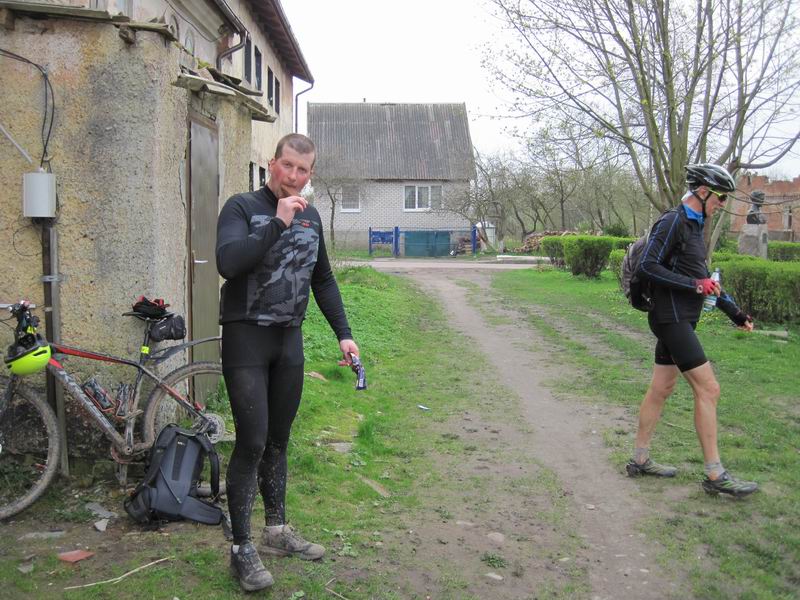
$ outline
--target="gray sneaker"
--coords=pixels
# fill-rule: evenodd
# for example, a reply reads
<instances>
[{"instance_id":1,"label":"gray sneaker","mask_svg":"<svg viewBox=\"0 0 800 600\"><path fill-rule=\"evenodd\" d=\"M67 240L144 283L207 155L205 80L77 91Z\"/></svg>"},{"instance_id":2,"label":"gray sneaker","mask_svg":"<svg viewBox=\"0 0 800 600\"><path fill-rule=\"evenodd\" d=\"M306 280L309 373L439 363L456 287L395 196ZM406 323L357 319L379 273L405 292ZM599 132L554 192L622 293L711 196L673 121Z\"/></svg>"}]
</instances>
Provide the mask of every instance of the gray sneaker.
<instances>
[{"instance_id":1,"label":"gray sneaker","mask_svg":"<svg viewBox=\"0 0 800 600\"><path fill-rule=\"evenodd\" d=\"M648 458L643 464L638 464L632 459L627 463L626 468L628 476L633 477L638 477L644 475L650 475L660 477L674 477L678 471L674 466L662 465L655 462Z\"/></svg>"},{"instance_id":2,"label":"gray sneaker","mask_svg":"<svg viewBox=\"0 0 800 600\"><path fill-rule=\"evenodd\" d=\"M272 585L274 581L272 575L264 566L253 543L248 542L239 546L238 552L234 553L231 549L231 561L230 566L233 577L238 578L240 585L244 591L248 592L257 591L268 587Z\"/></svg>"},{"instance_id":3,"label":"gray sneaker","mask_svg":"<svg viewBox=\"0 0 800 600\"><path fill-rule=\"evenodd\" d=\"M324 556L325 550L323 546L309 542L304 539L289 525L281 525L283 526L264 527L261 538L261 548L263 552L278 556L294 556L304 560L317 560Z\"/></svg>"}]
</instances>

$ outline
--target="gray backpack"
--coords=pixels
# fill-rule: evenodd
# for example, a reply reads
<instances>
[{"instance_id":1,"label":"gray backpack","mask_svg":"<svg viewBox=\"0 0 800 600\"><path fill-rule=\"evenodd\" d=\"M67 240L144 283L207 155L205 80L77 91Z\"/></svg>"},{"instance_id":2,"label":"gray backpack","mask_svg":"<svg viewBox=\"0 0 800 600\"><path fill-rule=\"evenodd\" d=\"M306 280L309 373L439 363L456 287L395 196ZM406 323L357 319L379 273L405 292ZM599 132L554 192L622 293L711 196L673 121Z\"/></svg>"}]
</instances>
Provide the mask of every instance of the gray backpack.
<instances>
[{"instance_id":1,"label":"gray backpack","mask_svg":"<svg viewBox=\"0 0 800 600\"><path fill-rule=\"evenodd\" d=\"M621 284L623 292L633 308L645 312L651 312L655 305L653 297L652 283L648 280L643 280L636 274L649 240L649 233L629 245L622 263L621 272ZM679 227L678 232L681 250L685 247L683 227ZM670 267L674 269L678 256L678 252L674 252L669 262ZM680 207L670 209L664 213L678 211Z\"/></svg>"},{"instance_id":2,"label":"gray backpack","mask_svg":"<svg viewBox=\"0 0 800 600\"><path fill-rule=\"evenodd\" d=\"M136 521L143 524L164 520L171 521L186 519L217 526L222 521L223 513L220 506L197 497L197 490L206 457L210 460L212 498L216 499L219 494L219 458L207 435L197 433L169 423L159 434L151 451L148 468L143 480L124 503L125 511Z\"/></svg>"}]
</instances>

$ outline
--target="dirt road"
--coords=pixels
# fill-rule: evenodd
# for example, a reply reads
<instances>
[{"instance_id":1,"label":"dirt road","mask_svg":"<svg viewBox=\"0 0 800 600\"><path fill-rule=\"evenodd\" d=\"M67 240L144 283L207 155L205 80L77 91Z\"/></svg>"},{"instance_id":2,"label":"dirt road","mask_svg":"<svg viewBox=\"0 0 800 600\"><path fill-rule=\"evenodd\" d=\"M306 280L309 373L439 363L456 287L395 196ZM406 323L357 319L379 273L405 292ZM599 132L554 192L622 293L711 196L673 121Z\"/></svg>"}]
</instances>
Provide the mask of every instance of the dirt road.
<instances>
[{"instance_id":1,"label":"dirt road","mask_svg":"<svg viewBox=\"0 0 800 600\"><path fill-rule=\"evenodd\" d=\"M419 532L408 532L420 567L409 575L409 589L423 597L461 597L446 587L446 572L456 572L469 581L466 592L477 598L535 598L544 591L554 595L593 599L661 599L686 595L674 578L667 578L655 561L659 548L636 528L647 511L634 483L611 466L601 436L604 429L621 425L633 427L632 414L579 400L555 399L542 382L570 365L550 365L547 352L548 343L489 292L492 269L526 267L518 265L491 265L472 263L464 267L443 261L400 261L372 262L374 268L407 276L440 298L451 327L465 336L484 356L515 403L498 408L499 398L486 398L486 404L448 424L453 434L475 440L476 452L444 466L457 483L451 494L439 490L429 501L447 504L451 519L432 519L419 524ZM489 556L498 556L513 566L512 571L494 572ZM466 483L477 479L481 482L475 494Z\"/></svg>"}]
</instances>

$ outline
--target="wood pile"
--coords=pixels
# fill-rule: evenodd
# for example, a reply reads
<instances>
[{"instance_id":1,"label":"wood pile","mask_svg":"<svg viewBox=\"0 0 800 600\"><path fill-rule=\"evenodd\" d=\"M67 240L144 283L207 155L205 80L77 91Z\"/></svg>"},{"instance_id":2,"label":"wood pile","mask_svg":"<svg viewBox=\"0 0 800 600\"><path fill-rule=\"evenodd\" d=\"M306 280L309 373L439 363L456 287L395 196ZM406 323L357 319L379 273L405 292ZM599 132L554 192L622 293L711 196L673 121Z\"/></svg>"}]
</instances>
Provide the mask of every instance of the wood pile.
<instances>
[{"instance_id":1,"label":"wood pile","mask_svg":"<svg viewBox=\"0 0 800 600\"><path fill-rule=\"evenodd\" d=\"M521 246L513 250L516 253L540 254L544 251L541 248L541 239L545 237L556 236L576 235L580 232L567 230L569 231L549 231L535 232L527 235L523 241Z\"/></svg>"}]
</instances>

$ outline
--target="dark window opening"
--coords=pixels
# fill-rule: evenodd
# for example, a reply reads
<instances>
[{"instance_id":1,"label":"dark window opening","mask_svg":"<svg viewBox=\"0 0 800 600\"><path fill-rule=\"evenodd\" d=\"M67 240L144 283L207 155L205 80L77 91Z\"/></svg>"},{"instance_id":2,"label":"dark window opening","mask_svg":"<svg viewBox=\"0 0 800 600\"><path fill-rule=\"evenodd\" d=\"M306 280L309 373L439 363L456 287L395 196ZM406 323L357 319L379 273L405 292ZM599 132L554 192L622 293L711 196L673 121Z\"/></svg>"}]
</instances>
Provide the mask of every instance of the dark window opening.
<instances>
[{"instance_id":1,"label":"dark window opening","mask_svg":"<svg viewBox=\"0 0 800 600\"><path fill-rule=\"evenodd\" d=\"M252 44L251 39L247 36L245 44L244 67L244 78L247 82L251 82L252 78L251 76L252 64Z\"/></svg>"},{"instance_id":2,"label":"dark window opening","mask_svg":"<svg viewBox=\"0 0 800 600\"><path fill-rule=\"evenodd\" d=\"M254 181L255 167L255 163L251 162L249 164L249 191L253 191L254 189Z\"/></svg>"},{"instance_id":3,"label":"dark window opening","mask_svg":"<svg viewBox=\"0 0 800 600\"><path fill-rule=\"evenodd\" d=\"M254 50L255 62L255 74L256 90L262 90L262 55L257 46Z\"/></svg>"},{"instance_id":4,"label":"dark window opening","mask_svg":"<svg viewBox=\"0 0 800 600\"><path fill-rule=\"evenodd\" d=\"M263 167L259 167L259 187L264 187L266 184L266 169Z\"/></svg>"},{"instance_id":5,"label":"dark window opening","mask_svg":"<svg viewBox=\"0 0 800 600\"><path fill-rule=\"evenodd\" d=\"M274 75L272 70L268 66L267 71L267 96L268 104L274 107Z\"/></svg>"},{"instance_id":6,"label":"dark window opening","mask_svg":"<svg viewBox=\"0 0 800 600\"><path fill-rule=\"evenodd\" d=\"M274 106L276 113L280 114L280 82L276 77L274 82L275 88L275 101Z\"/></svg>"}]
</instances>

